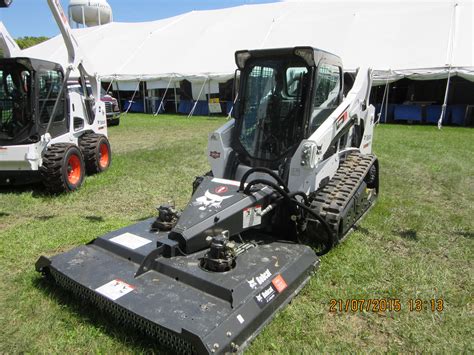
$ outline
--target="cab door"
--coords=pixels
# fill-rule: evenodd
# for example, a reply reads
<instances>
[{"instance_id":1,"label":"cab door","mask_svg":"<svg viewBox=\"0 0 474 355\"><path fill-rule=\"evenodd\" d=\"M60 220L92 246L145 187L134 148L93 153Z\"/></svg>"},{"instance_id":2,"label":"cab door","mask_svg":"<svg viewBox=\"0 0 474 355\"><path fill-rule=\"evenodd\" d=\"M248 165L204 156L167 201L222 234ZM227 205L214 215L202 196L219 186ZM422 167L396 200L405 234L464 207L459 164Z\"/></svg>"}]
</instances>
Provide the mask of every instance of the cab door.
<instances>
[{"instance_id":1,"label":"cab door","mask_svg":"<svg viewBox=\"0 0 474 355\"><path fill-rule=\"evenodd\" d=\"M64 75L60 70L40 69L37 74L38 100L37 110L38 114L38 120L40 127L40 131L44 134L50 120L56 100L59 98L59 102L50 126L49 132L53 138L59 136L68 132L69 123L67 118L68 116L67 102L66 97L67 90L63 90L61 97L59 97L63 83Z\"/></svg>"}]
</instances>

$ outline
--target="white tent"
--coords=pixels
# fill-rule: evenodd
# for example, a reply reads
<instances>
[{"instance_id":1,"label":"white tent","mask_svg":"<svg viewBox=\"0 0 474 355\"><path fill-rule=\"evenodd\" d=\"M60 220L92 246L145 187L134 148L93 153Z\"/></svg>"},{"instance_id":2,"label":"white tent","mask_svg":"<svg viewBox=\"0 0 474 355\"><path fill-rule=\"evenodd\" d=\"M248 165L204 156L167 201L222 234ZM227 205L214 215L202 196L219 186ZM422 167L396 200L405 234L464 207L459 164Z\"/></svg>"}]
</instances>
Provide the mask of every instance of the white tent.
<instances>
[{"instance_id":1,"label":"white tent","mask_svg":"<svg viewBox=\"0 0 474 355\"><path fill-rule=\"evenodd\" d=\"M213 11L195 11L171 18L151 22L135 23L112 23L102 26L72 30L103 81L119 81L121 89L126 86L130 90L135 89L137 81L147 81L149 88L165 88L172 81L187 79L198 87L211 84L215 88L216 82L223 82L233 77L235 68L234 52L239 49L249 49L308 45L324 49L341 56L346 69L353 70L362 65L371 66L375 71L376 84L407 77L414 79L433 79L446 78L449 73L474 81L474 6L472 0L445 1L440 0L426 1L337 1L324 0L304 1L299 0L259 5L247 5ZM61 38L58 36L25 51L25 55L62 63L66 62L66 51Z\"/></svg>"}]
</instances>

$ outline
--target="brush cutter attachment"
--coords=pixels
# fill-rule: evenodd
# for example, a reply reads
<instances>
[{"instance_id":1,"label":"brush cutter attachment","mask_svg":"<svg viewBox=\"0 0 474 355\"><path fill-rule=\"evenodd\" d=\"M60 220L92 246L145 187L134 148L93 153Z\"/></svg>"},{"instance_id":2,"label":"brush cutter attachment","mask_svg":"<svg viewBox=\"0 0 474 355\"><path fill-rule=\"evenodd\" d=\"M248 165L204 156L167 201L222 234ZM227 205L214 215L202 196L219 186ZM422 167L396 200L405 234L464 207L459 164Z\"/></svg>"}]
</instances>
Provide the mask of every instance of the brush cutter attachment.
<instances>
[{"instance_id":1,"label":"brush cutter attachment","mask_svg":"<svg viewBox=\"0 0 474 355\"><path fill-rule=\"evenodd\" d=\"M154 220L147 220L100 237L88 244L51 258L41 257L36 264L37 270L51 277L61 286L129 324L160 340L163 344L178 352L201 353L222 353L242 350L279 309L290 301L306 282L319 261L311 248L286 240L277 241L265 231L270 224L270 214L262 216L262 208L277 197L270 187L262 186L247 194L240 191L238 182L205 177L197 189L190 202L171 231L151 231ZM168 222L174 220L169 216L170 208L160 209Z\"/></svg>"}]
</instances>

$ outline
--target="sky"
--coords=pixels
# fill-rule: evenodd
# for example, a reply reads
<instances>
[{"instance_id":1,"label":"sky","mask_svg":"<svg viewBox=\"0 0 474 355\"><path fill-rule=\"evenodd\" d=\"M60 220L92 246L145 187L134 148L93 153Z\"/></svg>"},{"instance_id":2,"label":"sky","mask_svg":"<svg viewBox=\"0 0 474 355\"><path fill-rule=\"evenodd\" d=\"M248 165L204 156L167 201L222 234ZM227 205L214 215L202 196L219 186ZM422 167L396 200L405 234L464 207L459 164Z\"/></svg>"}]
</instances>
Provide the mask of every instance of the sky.
<instances>
[{"instance_id":1,"label":"sky","mask_svg":"<svg viewBox=\"0 0 474 355\"><path fill-rule=\"evenodd\" d=\"M121 22L135 22L150 21L170 17L194 10L206 10L230 7L246 4L252 4L276 2L278 0L107 0L113 11L114 21ZM13 0L12 5L8 8L0 8L0 19L14 38L29 36L44 36L51 37L60 33L51 14L46 0ZM66 13L69 2L68 0L60 0Z\"/></svg>"}]
</instances>

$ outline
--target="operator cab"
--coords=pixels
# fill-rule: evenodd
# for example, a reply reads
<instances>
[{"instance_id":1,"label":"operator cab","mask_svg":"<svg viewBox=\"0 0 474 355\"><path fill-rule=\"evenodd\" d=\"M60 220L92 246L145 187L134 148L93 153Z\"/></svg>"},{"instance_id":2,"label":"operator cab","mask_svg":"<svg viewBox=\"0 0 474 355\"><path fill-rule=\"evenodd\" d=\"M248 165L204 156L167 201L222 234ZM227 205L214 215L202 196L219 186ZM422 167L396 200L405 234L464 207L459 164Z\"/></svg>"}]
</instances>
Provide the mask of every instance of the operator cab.
<instances>
[{"instance_id":1,"label":"operator cab","mask_svg":"<svg viewBox=\"0 0 474 355\"><path fill-rule=\"evenodd\" d=\"M310 47L296 47L294 48L257 50L236 52L236 62L240 72L240 87L234 115L236 121L232 143L232 147L236 154L229 162L234 167L227 170L227 178L238 178L236 171L239 164L249 167L265 167L277 171L280 176L287 176L291 158L302 140L307 138L317 129L342 101L343 89L342 59L330 53Z\"/></svg>"},{"instance_id":2,"label":"operator cab","mask_svg":"<svg viewBox=\"0 0 474 355\"><path fill-rule=\"evenodd\" d=\"M0 60L0 145L3 146L35 143L39 141L41 135L45 133L53 108L63 83L64 74L60 65L52 62L27 58L6 58ZM49 131L53 138L68 131L68 121L66 117L67 105L64 92L61 98Z\"/></svg>"}]
</instances>

